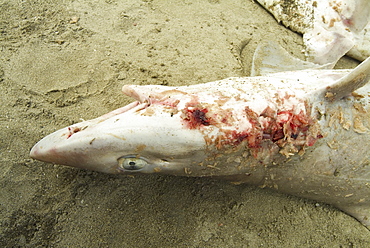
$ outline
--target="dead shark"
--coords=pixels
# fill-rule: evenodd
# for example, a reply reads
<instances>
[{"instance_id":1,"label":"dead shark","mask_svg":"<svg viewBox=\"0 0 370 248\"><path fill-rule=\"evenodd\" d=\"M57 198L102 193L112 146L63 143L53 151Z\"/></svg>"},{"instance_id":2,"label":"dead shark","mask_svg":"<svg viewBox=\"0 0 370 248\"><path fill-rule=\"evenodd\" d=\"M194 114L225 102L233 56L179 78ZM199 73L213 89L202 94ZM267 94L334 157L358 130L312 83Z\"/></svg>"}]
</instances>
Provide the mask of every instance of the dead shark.
<instances>
[{"instance_id":1,"label":"dead shark","mask_svg":"<svg viewBox=\"0 0 370 248\"><path fill-rule=\"evenodd\" d=\"M257 0L262 6L274 16L277 21L294 31L303 34L303 38L306 49L306 54L311 62L319 64L324 64L331 63L333 67L337 61L346 53L350 56L361 61L370 56L370 1L366 0L318 0L314 1L300 0L285 1L283 0Z\"/></svg>"},{"instance_id":2,"label":"dead shark","mask_svg":"<svg viewBox=\"0 0 370 248\"><path fill-rule=\"evenodd\" d=\"M123 87L123 93L136 99L130 104L97 118L68 126L45 137L31 149L30 156L38 160L108 173L152 173L198 177L213 176L275 189L281 192L331 204L356 218L370 228L370 83L370 58L352 70L304 70L276 73L265 76L223 79L219 81L189 86L173 87L154 85L139 86L127 85Z\"/></svg>"}]
</instances>

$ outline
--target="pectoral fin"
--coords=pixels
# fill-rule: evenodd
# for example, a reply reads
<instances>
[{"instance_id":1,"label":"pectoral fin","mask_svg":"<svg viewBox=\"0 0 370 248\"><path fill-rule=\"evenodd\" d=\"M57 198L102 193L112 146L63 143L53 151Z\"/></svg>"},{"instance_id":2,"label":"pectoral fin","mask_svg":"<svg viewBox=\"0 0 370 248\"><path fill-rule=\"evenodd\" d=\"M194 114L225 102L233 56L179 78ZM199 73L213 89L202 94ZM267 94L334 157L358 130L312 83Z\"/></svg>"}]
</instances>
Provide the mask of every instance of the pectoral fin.
<instances>
[{"instance_id":1,"label":"pectoral fin","mask_svg":"<svg viewBox=\"0 0 370 248\"><path fill-rule=\"evenodd\" d=\"M325 98L332 101L336 99L340 99L350 94L354 91L360 88L368 83L370 79L370 58L368 58L364 61L351 72L341 78L337 81L331 86L326 88L323 93Z\"/></svg>"},{"instance_id":2,"label":"pectoral fin","mask_svg":"<svg viewBox=\"0 0 370 248\"><path fill-rule=\"evenodd\" d=\"M273 43L263 43L259 45L255 51L253 58L251 70L251 76L261 76L273 73L287 71L292 71L308 69L332 69L335 64L331 63L326 64L322 65L306 61L301 60L291 55L285 50L280 46Z\"/></svg>"}]
</instances>

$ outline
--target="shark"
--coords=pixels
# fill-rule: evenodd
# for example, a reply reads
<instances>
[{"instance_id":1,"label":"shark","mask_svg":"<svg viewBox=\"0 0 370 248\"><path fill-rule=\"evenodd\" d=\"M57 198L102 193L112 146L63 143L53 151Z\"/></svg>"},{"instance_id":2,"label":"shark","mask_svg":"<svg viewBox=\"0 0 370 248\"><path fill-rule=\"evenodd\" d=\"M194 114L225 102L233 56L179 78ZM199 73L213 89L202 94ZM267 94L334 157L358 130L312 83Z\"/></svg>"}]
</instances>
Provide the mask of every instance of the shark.
<instances>
[{"instance_id":1,"label":"shark","mask_svg":"<svg viewBox=\"0 0 370 248\"><path fill-rule=\"evenodd\" d=\"M370 228L370 86L370 57L353 69L312 69L287 71L252 77L233 77L213 82L186 86L140 85L125 85L122 90L124 94L136 99L129 104L97 118L80 122L61 129L43 138L30 151L30 157L41 161L114 174L160 174L197 177L212 177L274 189L280 192L330 204L342 210Z\"/></svg>"},{"instance_id":2,"label":"shark","mask_svg":"<svg viewBox=\"0 0 370 248\"><path fill-rule=\"evenodd\" d=\"M303 34L303 40L305 47L305 52L309 61L320 65L329 64L333 67L340 58L346 54L360 61L364 60L370 56L370 1L366 0L317 0L313 1L301 0L294 0L290 1L282 0L257 0L267 11L271 13L278 22L298 33Z\"/></svg>"}]
</instances>

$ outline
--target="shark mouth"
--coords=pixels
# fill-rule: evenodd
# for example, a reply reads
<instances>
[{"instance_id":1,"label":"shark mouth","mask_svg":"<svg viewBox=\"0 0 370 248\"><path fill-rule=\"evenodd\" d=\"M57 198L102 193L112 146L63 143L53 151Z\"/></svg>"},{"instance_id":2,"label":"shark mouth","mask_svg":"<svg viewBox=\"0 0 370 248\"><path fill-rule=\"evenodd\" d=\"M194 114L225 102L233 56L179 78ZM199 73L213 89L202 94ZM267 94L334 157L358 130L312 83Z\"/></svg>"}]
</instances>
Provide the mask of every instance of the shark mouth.
<instances>
[{"instance_id":1,"label":"shark mouth","mask_svg":"<svg viewBox=\"0 0 370 248\"><path fill-rule=\"evenodd\" d=\"M150 105L150 100L147 96L147 92L141 92L130 85L124 86L123 94L129 96L137 100L120 108L114 110L94 119L83 121L69 126L56 132L61 132L61 137L68 139L75 134L83 131L87 129L90 129L107 120L128 112L136 112L142 110L146 108Z\"/></svg>"},{"instance_id":2,"label":"shark mouth","mask_svg":"<svg viewBox=\"0 0 370 248\"><path fill-rule=\"evenodd\" d=\"M149 100L143 95L139 97L139 96L133 88L132 90L124 93L129 96L133 97L136 101L130 103L125 106L121 107L94 119L88 120L73 124L67 127L60 129L49 135L45 137L41 140L31 149L30 154L31 157L42 161L49 162L59 162L53 158L59 156L56 151L56 147L65 145L69 144L73 140L79 140L80 135L84 135L87 131L94 132L93 128L99 128L99 124L117 117L122 114L139 111L146 108L150 105ZM67 141L68 143L62 143ZM53 157L51 157L51 153Z\"/></svg>"},{"instance_id":3,"label":"shark mouth","mask_svg":"<svg viewBox=\"0 0 370 248\"><path fill-rule=\"evenodd\" d=\"M73 135L78 132L91 128L97 125L102 122L119 115L128 112L136 112L144 109L151 105L153 99L164 97L161 93L169 87L165 87L167 86L149 85L144 87L136 85L125 85L122 89L123 94L133 98L137 100L122 107L114 110L94 119L85 121L78 123L72 125L64 129L63 136L68 139Z\"/></svg>"},{"instance_id":4,"label":"shark mouth","mask_svg":"<svg viewBox=\"0 0 370 248\"><path fill-rule=\"evenodd\" d=\"M62 129L57 131L60 138L67 139L71 138L75 134L83 131L89 129L93 128L103 122L122 114L132 112L136 112L144 109L151 105L153 99L164 97L160 93L169 87L164 86L150 85L144 87L135 85L126 85L122 87L123 94L124 94L137 100L122 107L114 110L94 119L84 121L74 124Z\"/></svg>"},{"instance_id":5,"label":"shark mouth","mask_svg":"<svg viewBox=\"0 0 370 248\"><path fill-rule=\"evenodd\" d=\"M140 88L135 88L138 86L134 85L125 85L122 89L124 95L134 98L136 101L133 102L127 105L112 111L99 117L89 121L87 122L92 122L95 124L102 122L108 119L123 113L130 111L138 111L144 109L150 105L151 104L150 97L150 92L146 92Z\"/></svg>"},{"instance_id":6,"label":"shark mouth","mask_svg":"<svg viewBox=\"0 0 370 248\"><path fill-rule=\"evenodd\" d=\"M68 132L64 132L64 136L65 134L67 139L69 138L76 133L85 130L89 128L89 129L107 120L124 113L132 111L135 112L144 109L149 106L149 104L144 102L145 103L141 103L140 101L135 101L123 107L116 109L97 118L90 120L89 120L74 124L66 128Z\"/></svg>"}]
</instances>

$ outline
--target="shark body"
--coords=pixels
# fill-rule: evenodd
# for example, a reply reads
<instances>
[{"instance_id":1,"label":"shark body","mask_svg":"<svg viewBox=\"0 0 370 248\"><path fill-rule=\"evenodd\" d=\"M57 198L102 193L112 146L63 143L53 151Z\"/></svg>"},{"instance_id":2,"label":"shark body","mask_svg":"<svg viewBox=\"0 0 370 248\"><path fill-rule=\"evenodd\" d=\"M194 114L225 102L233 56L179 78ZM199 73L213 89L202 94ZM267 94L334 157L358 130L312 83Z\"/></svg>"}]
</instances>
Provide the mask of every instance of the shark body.
<instances>
[{"instance_id":1,"label":"shark body","mask_svg":"<svg viewBox=\"0 0 370 248\"><path fill-rule=\"evenodd\" d=\"M156 173L183 176L213 176L275 189L282 192L331 204L353 216L366 226L370 227L370 83L370 60L368 59L353 70L303 70L277 73L264 76L240 78L230 78L219 81L189 86L172 87L153 85L142 86L130 85L123 86L123 92L137 100L130 104L100 117L63 128L45 137L32 148L30 156L38 160L108 173Z\"/></svg>"},{"instance_id":2,"label":"shark body","mask_svg":"<svg viewBox=\"0 0 370 248\"><path fill-rule=\"evenodd\" d=\"M285 0L257 0L262 6L274 16L277 21L294 31L303 34L303 40L306 47L306 54L311 62L318 64L331 64L333 67L337 61L346 53L350 56L361 61L370 56L370 1L366 0L317 0L313 1L301 0L283 1Z\"/></svg>"}]
</instances>

